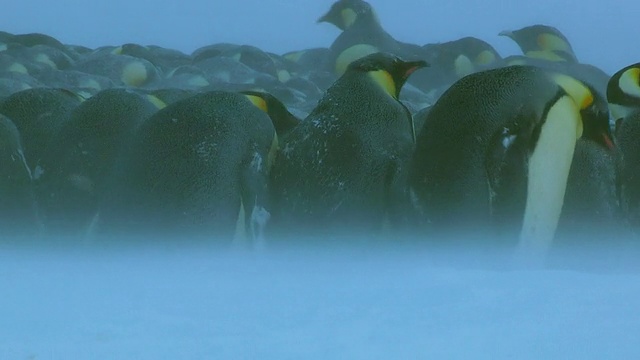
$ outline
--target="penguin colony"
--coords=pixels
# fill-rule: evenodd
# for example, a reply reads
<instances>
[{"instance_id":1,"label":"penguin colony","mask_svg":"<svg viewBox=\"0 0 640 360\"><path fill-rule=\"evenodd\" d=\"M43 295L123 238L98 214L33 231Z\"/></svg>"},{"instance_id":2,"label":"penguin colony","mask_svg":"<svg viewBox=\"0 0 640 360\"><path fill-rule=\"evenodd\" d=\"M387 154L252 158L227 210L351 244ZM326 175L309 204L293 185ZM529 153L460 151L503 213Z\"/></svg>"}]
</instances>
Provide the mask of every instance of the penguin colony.
<instances>
[{"instance_id":1,"label":"penguin colony","mask_svg":"<svg viewBox=\"0 0 640 360\"><path fill-rule=\"evenodd\" d=\"M555 27L535 25L500 33L518 43L523 53L502 58L488 42L472 37L423 45L402 43L385 31L369 3L361 0L339 0L317 21L337 26L342 32L330 47L301 50L278 55L248 45L216 44L200 48L190 54L160 47L129 44L92 49L64 44L46 34L0 34L0 220L2 241L33 239L67 239L73 241L198 241L222 245L275 246L279 244L405 242L502 246L538 255L571 242L579 245L632 242L640 228L640 63L631 65L611 76L594 66L581 63L566 37Z\"/></svg>"}]
</instances>

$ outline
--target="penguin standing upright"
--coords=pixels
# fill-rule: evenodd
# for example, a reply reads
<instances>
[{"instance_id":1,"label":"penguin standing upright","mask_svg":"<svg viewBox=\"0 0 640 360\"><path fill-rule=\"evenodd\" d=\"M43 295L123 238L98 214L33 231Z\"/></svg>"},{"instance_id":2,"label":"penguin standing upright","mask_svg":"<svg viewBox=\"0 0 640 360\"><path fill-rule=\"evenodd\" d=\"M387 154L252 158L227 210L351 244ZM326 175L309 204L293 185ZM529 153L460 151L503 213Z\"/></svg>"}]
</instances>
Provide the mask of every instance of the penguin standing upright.
<instances>
[{"instance_id":1,"label":"penguin standing upright","mask_svg":"<svg viewBox=\"0 0 640 360\"><path fill-rule=\"evenodd\" d=\"M428 65L423 61L408 62L387 53L375 53L355 61L349 65L345 73L327 91L316 107L281 143L281 152L275 164L272 176L274 202L273 233L279 236L292 235L297 238L327 235L323 240L329 241L332 235L344 235L352 232L369 235L381 229L386 219L391 225L399 226L405 217L409 202L408 183L408 162L413 151L415 135L412 116L398 98L402 86L413 72Z\"/></svg>"},{"instance_id":2,"label":"penguin standing upright","mask_svg":"<svg viewBox=\"0 0 640 360\"><path fill-rule=\"evenodd\" d=\"M388 52L400 57L409 59L420 56L422 52L419 46L400 42L396 40L384 30L372 6L364 0L337 0L326 14L319 18L318 22L328 22L338 27L342 32L336 39L330 47L333 56L329 62L336 74L341 75L351 62L367 55L378 52Z\"/></svg>"},{"instance_id":3,"label":"penguin standing upright","mask_svg":"<svg viewBox=\"0 0 640 360\"><path fill-rule=\"evenodd\" d=\"M472 74L461 79L445 92L429 111L417 143L412 169L411 184L419 207L424 209L425 220L429 222L435 238L445 237L450 240L477 241L476 235L484 241L497 235L502 244L514 245L517 238L525 250L544 254L552 241L561 213L576 141L583 136L605 146L611 144L607 110L595 97L595 93L583 83L566 75L530 66L511 66Z\"/></svg>"},{"instance_id":4,"label":"penguin standing upright","mask_svg":"<svg viewBox=\"0 0 640 360\"><path fill-rule=\"evenodd\" d=\"M629 222L637 233L640 229L640 110L640 62L625 67L614 74L610 79L607 90L607 98L616 127L615 134L622 158L621 194L623 207Z\"/></svg>"},{"instance_id":5,"label":"penguin standing upright","mask_svg":"<svg viewBox=\"0 0 640 360\"><path fill-rule=\"evenodd\" d=\"M256 246L263 241L263 229L269 218L268 176L278 144L278 137L271 117L292 115L285 112L272 112L269 105L276 99L262 97L260 93L244 94L211 90L173 103L156 113L141 125L130 148L125 154L110 199L100 210L99 234L139 235L158 240L165 239L187 241L203 240L207 243L229 245L236 236L239 242L249 236ZM280 129L289 129L287 124Z\"/></svg>"}]
</instances>

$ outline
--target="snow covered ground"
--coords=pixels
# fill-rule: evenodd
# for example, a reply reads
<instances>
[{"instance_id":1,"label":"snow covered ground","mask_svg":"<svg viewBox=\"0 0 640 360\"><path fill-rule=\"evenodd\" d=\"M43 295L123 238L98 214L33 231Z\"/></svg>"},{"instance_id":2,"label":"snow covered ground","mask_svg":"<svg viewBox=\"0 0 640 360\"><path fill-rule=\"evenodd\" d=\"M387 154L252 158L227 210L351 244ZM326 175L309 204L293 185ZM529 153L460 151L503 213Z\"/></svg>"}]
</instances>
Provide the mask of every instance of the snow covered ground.
<instances>
[{"instance_id":1,"label":"snow covered ground","mask_svg":"<svg viewBox=\"0 0 640 360\"><path fill-rule=\"evenodd\" d=\"M480 262L474 253L466 256L434 255L420 249L387 250L267 251L261 253L219 252L204 248L151 247L102 249L0 248L0 359L566 359L640 359L640 272L561 270L557 269L517 270L498 265L504 258L487 256Z\"/></svg>"}]
</instances>

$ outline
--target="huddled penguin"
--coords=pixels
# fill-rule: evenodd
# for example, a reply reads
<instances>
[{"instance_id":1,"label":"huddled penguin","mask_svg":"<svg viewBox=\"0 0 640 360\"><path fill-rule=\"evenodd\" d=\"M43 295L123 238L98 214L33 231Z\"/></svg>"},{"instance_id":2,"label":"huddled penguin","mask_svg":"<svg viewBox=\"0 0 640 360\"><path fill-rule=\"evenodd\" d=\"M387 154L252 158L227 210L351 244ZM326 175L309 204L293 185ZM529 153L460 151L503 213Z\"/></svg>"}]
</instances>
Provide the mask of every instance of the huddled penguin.
<instances>
[{"instance_id":1,"label":"huddled penguin","mask_svg":"<svg viewBox=\"0 0 640 360\"><path fill-rule=\"evenodd\" d=\"M607 90L607 98L615 124L615 134L622 158L621 194L623 207L629 222L637 233L640 229L640 106L640 63L635 63L621 69L612 76L609 82Z\"/></svg>"},{"instance_id":2,"label":"huddled penguin","mask_svg":"<svg viewBox=\"0 0 640 360\"><path fill-rule=\"evenodd\" d=\"M269 174L278 146L278 138L274 124L279 122L275 117L291 115L283 112L280 104L273 108L275 99L256 93L240 93L213 91L199 94L171 104L150 117L137 131L131 147L127 152L119 175L118 184L112 191L111 204L105 204L100 212L99 233L106 233L144 236L148 239L167 240L204 241L210 244L228 245L235 241L240 243L247 240L258 246L264 242L263 231L271 213L268 189Z\"/></svg>"},{"instance_id":3,"label":"huddled penguin","mask_svg":"<svg viewBox=\"0 0 640 360\"><path fill-rule=\"evenodd\" d=\"M400 42L395 39L384 30L372 6L364 0L337 0L326 14L319 18L318 22L328 22L338 27L342 32L336 39L330 47L332 58L329 62L331 69L338 75L342 75L351 62L367 55L378 52L388 52L407 59L419 58L422 52L419 46Z\"/></svg>"},{"instance_id":4,"label":"huddled penguin","mask_svg":"<svg viewBox=\"0 0 640 360\"><path fill-rule=\"evenodd\" d=\"M111 89L100 92L76 107L51 142L39 164L40 175L36 182L38 198L45 227L51 234L70 236L83 236L89 233L91 223L96 217L100 203L108 196L108 191L116 164L137 128L143 121L165 105L162 101L150 95L144 95L125 89Z\"/></svg>"},{"instance_id":5,"label":"huddled penguin","mask_svg":"<svg viewBox=\"0 0 640 360\"><path fill-rule=\"evenodd\" d=\"M306 237L330 241L351 233L371 235L382 229L385 223L398 228L404 227L408 218L409 197L408 186L409 160L414 149L415 135L412 116L407 109L398 99L402 87L413 72L428 65L423 61L406 61L387 53L375 53L355 61L349 65L345 73L327 91L314 110L281 141L280 152L272 173L274 208L272 240L283 239L289 235L298 240Z\"/></svg>"},{"instance_id":6,"label":"huddled penguin","mask_svg":"<svg viewBox=\"0 0 640 360\"><path fill-rule=\"evenodd\" d=\"M412 168L411 183L416 207L422 211L432 238L459 241L494 241L496 245L512 246L518 243L525 252L545 253L553 240L561 213L570 209L563 208L566 187L573 186L568 180L578 139L585 138L607 148L612 146L606 106L587 85L569 76L530 66L509 66L468 75L451 86L430 109L418 138Z\"/></svg>"},{"instance_id":7,"label":"huddled penguin","mask_svg":"<svg viewBox=\"0 0 640 360\"><path fill-rule=\"evenodd\" d=\"M5 116L0 115L0 237L0 242L11 241L17 238L21 240L27 237L38 235L41 229L37 209L32 180L31 171L26 162L18 130L11 120Z\"/></svg>"},{"instance_id":8,"label":"huddled penguin","mask_svg":"<svg viewBox=\"0 0 640 360\"><path fill-rule=\"evenodd\" d=\"M98 75L106 77L110 79L120 86L141 87L149 86L160 77L159 72L155 66L147 60L126 55L120 55L110 52L103 52L97 51L91 55L86 56L79 60L72 69L90 74Z\"/></svg>"},{"instance_id":9,"label":"huddled penguin","mask_svg":"<svg viewBox=\"0 0 640 360\"><path fill-rule=\"evenodd\" d=\"M498 35L508 37L517 43L525 56L532 58L548 60L549 61L563 61L577 63L577 58L568 40L557 28L545 25L538 24L529 26L513 31L505 30Z\"/></svg>"},{"instance_id":10,"label":"huddled penguin","mask_svg":"<svg viewBox=\"0 0 640 360\"><path fill-rule=\"evenodd\" d=\"M556 28L544 25L532 25L513 31L503 31L499 35L508 37L516 42L525 56L511 56L503 59L504 66L519 65L531 65L565 73L587 83L597 91L602 97L606 97L606 91L609 75L597 67L589 64L580 63L577 58L567 38Z\"/></svg>"},{"instance_id":11,"label":"huddled penguin","mask_svg":"<svg viewBox=\"0 0 640 360\"><path fill-rule=\"evenodd\" d=\"M52 139L62 126L69 118L71 112L84 100L76 94L68 90L51 88L34 88L11 94L0 106L0 114L4 114L12 120L18 129L23 139L22 143L26 160L36 179L39 175L37 164L44 154Z\"/></svg>"},{"instance_id":12,"label":"huddled penguin","mask_svg":"<svg viewBox=\"0 0 640 360\"><path fill-rule=\"evenodd\" d=\"M442 43L428 44L423 46L424 56L425 60L432 64L430 68L417 74L413 79L413 84L433 98L437 99L444 91L456 81L464 76L476 72L500 66L502 58L496 50L488 43L480 39L473 37L464 37L459 39Z\"/></svg>"},{"instance_id":13,"label":"huddled penguin","mask_svg":"<svg viewBox=\"0 0 640 360\"><path fill-rule=\"evenodd\" d=\"M167 49L156 46L145 46L131 43L127 43L117 47L110 52L117 55L127 55L132 57L146 60L153 64L161 73L167 73L178 67L190 64L192 61L191 56L188 55L176 50Z\"/></svg>"}]
</instances>

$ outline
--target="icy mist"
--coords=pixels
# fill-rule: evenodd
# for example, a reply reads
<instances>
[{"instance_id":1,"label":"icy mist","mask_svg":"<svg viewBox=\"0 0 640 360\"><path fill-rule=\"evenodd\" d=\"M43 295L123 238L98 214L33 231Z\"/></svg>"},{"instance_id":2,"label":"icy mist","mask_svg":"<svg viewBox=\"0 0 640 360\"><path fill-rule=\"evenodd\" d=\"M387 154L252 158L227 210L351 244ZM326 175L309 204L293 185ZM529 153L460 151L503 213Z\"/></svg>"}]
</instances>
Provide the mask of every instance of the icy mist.
<instances>
[{"instance_id":1,"label":"icy mist","mask_svg":"<svg viewBox=\"0 0 640 360\"><path fill-rule=\"evenodd\" d=\"M556 254L549 269L529 268L512 262L510 255L490 249L428 251L420 247L368 247L249 251L244 249L222 250L176 242L142 246L34 245L0 247L0 359L296 359L447 359L638 358L640 276L635 253L596 248L581 252L571 248ZM277 53L330 45L338 32L333 26L314 23L332 2L271 1L234 3L194 1L167 4L141 1L90 3L71 0L54 1L28 0L4 4L0 19L3 29L12 33L43 32L66 42L92 47L129 43L154 44L187 52L209 43L226 42L254 45ZM450 40L471 35L490 42L503 56L519 53L514 42L496 35L501 31L541 22L558 27L566 34L580 58L611 73L638 60L637 45L629 42L636 30L638 3L622 1L604 6L602 2L515 1L491 4L467 1L432 2L412 0L390 1L371 1L387 31L400 40L420 44Z\"/></svg>"}]
</instances>

